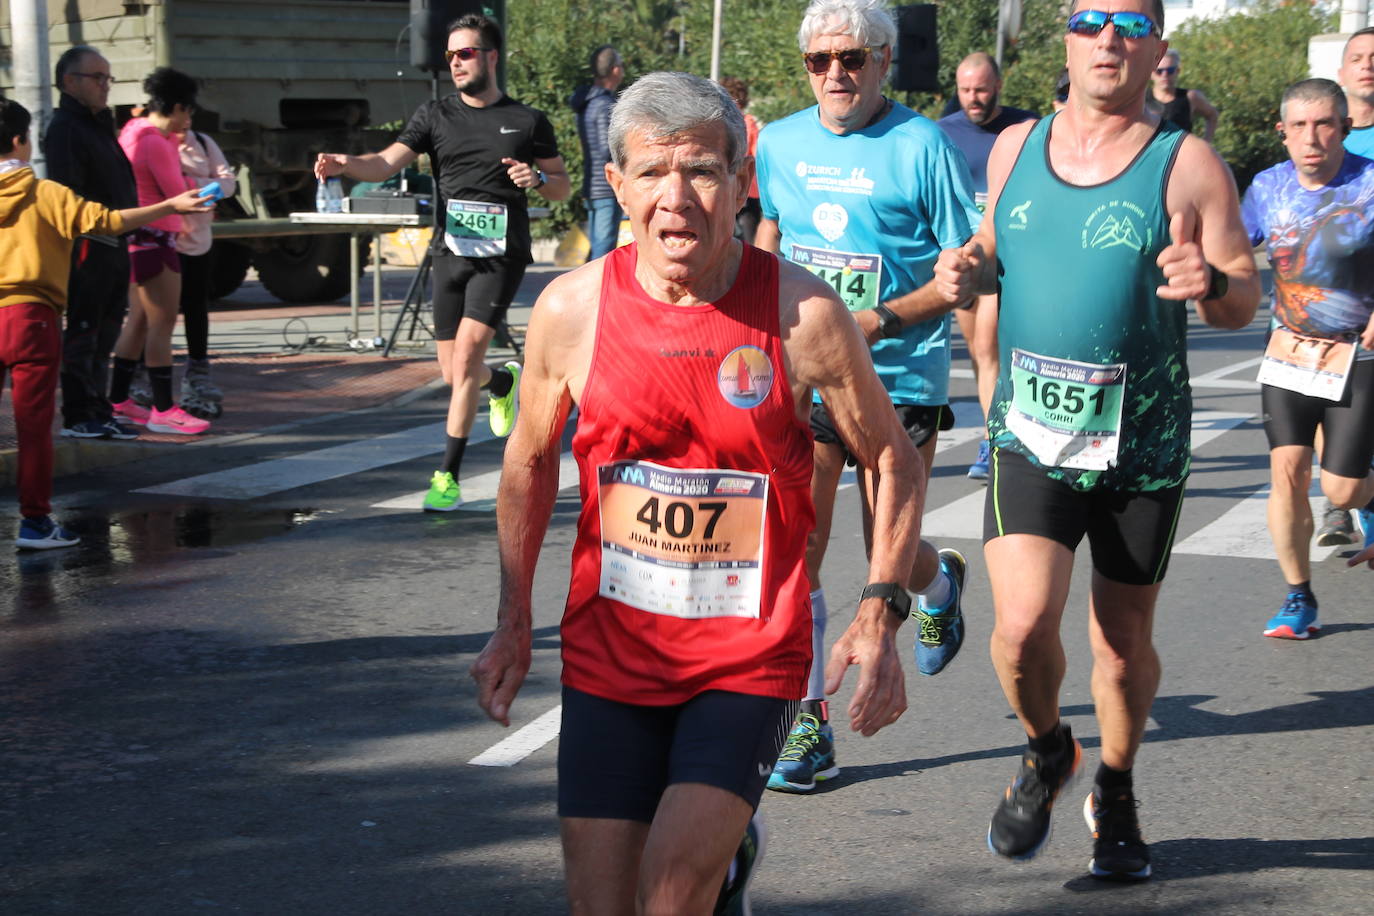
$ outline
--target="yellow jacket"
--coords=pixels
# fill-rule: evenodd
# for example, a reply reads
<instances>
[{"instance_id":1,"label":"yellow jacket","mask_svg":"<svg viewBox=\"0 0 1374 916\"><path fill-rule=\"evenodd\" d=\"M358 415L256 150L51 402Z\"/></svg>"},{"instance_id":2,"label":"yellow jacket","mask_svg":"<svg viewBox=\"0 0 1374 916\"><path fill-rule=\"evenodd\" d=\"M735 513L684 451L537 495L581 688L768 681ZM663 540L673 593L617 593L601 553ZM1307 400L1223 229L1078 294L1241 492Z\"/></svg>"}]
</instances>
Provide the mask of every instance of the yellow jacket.
<instances>
[{"instance_id":1,"label":"yellow jacket","mask_svg":"<svg viewBox=\"0 0 1374 916\"><path fill-rule=\"evenodd\" d=\"M117 212L80 197L63 185L53 181L36 179L30 167L19 167L0 173L0 307L29 302L42 302L62 314L66 305L72 241L81 234L118 235L124 231L124 220Z\"/></svg>"}]
</instances>

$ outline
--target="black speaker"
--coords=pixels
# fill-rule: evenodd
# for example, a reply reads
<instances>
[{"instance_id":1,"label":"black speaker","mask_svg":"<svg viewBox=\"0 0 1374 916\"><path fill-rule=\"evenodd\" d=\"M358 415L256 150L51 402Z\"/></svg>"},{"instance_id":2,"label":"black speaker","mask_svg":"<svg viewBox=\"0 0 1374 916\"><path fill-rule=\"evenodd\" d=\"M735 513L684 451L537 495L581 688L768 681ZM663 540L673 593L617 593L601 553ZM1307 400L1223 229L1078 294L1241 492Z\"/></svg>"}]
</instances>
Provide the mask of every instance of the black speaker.
<instances>
[{"instance_id":1,"label":"black speaker","mask_svg":"<svg viewBox=\"0 0 1374 916\"><path fill-rule=\"evenodd\" d=\"M892 89L899 91L939 91L938 73L939 60L936 19L937 8L936 4L915 4L895 8L898 35L891 81Z\"/></svg>"},{"instance_id":2,"label":"black speaker","mask_svg":"<svg viewBox=\"0 0 1374 916\"><path fill-rule=\"evenodd\" d=\"M410 0L410 63L421 70L441 72L449 69L443 55L447 47L448 27L453 21L468 13L484 14L496 19L504 27L503 18L495 8L498 4L481 0Z\"/></svg>"}]
</instances>

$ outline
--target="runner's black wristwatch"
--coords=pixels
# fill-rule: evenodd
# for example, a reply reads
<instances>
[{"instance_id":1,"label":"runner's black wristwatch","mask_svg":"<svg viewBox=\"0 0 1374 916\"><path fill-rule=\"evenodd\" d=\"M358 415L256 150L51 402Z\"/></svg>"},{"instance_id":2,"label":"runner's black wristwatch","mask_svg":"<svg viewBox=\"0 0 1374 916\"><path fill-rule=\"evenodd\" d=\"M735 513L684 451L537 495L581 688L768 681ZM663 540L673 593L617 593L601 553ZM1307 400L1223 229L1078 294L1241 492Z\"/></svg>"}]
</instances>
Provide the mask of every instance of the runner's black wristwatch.
<instances>
[{"instance_id":1,"label":"runner's black wristwatch","mask_svg":"<svg viewBox=\"0 0 1374 916\"><path fill-rule=\"evenodd\" d=\"M901 585L894 583L874 583L866 586L861 593L861 601L873 597L879 597L884 600L889 610L901 620L905 620L910 617L911 599L909 594Z\"/></svg>"},{"instance_id":2,"label":"runner's black wristwatch","mask_svg":"<svg viewBox=\"0 0 1374 916\"><path fill-rule=\"evenodd\" d=\"M1209 287L1203 297L1203 301L1216 300L1222 298L1227 294L1229 287L1229 278L1225 273L1211 264L1207 264L1210 271Z\"/></svg>"},{"instance_id":3,"label":"runner's black wristwatch","mask_svg":"<svg viewBox=\"0 0 1374 916\"><path fill-rule=\"evenodd\" d=\"M878 304L874 309L879 321L881 337L885 339L894 338L900 336L902 329L901 319L889 308L883 304Z\"/></svg>"}]
</instances>

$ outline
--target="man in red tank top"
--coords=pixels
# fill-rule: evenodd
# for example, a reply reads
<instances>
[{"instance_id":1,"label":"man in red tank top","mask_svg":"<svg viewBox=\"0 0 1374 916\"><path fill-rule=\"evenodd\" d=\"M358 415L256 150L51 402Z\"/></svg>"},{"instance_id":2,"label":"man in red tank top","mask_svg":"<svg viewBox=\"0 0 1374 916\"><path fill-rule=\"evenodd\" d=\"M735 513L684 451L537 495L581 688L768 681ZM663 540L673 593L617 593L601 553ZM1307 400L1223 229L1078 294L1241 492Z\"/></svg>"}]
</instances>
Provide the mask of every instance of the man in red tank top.
<instances>
[{"instance_id":1,"label":"man in red tank top","mask_svg":"<svg viewBox=\"0 0 1374 916\"><path fill-rule=\"evenodd\" d=\"M899 585L915 558L922 502L920 459L889 406L857 326L831 288L809 273L732 239L734 218L747 195L753 171L739 110L718 86L694 75L659 73L642 77L618 102L611 122L609 179L633 227L635 243L554 280L539 298L530 321L518 419L506 452L497 510L503 577L497 628L472 669L483 711L503 725L531 663L532 575L557 492L560 437L574 403L580 412L573 444L584 496L562 629L564 667L559 772L559 805L570 908L575 913L748 911L745 891L763 842L755 810L805 685L812 649L804 546L812 525L809 411L812 389L820 391L849 447L866 466L882 468L869 581L855 619L832 649L826 689L836 691L849 665L861 666L849 713L852 728L868 736L897 719L908 705L895 636L911 600Z\"/></svg>"}]
</instances>

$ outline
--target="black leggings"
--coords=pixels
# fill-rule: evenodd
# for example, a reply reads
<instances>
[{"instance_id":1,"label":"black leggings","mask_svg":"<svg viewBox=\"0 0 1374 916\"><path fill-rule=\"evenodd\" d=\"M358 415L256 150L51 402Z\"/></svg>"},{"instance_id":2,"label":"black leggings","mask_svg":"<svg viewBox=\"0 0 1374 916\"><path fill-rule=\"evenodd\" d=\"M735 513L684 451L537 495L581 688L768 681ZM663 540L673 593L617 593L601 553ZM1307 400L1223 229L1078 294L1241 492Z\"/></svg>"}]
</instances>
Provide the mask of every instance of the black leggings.
<instances>
[{"instance_id":1,"label":"black leggings","mask_svg":"<svg viewBox=\"0 0 1374 916\"><path fill-rule=\"evenodd\" d=\"M183 325L188 357L193 360L204 360L208 358L208 307L213 261L213 250L202 255L193 255L180 254L182 281L180 307L183 318Z\"/></svg>"},{"instance_id":2,"label":"black leggings","mask_svg":"<svg viewBox=\"0 0 1374 916\"><path fill-rule=\"evenodd\" d=\"M1323 451L1320 462L1322 469L1337 476L1360 479L1368 475L1374 452L1374 358L1354 362L1344 396L1340 402L1305 395L1268 385L1262 386L1262 407L1266 434L1270 449L1285 445L1314 446L1316 430L1320 423L1324 433Z\"/></svg>"}]
</instances>

